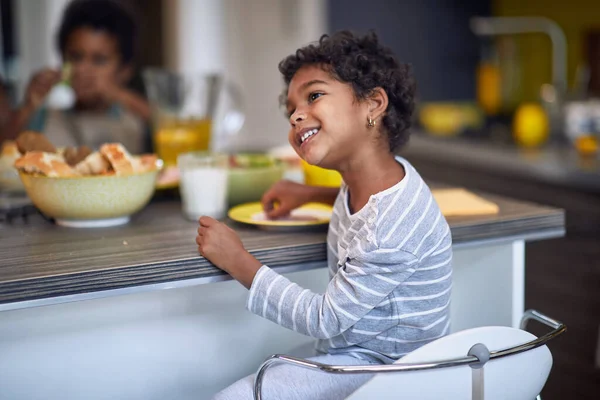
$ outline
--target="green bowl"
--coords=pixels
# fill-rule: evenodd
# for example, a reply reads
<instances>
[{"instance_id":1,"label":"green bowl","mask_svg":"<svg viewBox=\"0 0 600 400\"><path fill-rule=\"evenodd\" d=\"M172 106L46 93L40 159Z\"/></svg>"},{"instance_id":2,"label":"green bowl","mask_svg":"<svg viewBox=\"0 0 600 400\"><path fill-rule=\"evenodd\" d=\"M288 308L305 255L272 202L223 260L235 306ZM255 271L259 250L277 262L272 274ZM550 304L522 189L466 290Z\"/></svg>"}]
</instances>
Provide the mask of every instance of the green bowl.
<instances>
[{"instance_id":1,"label":"green bowl","mask_svg":"<svg viewBox=\"0 0 600 400\"><path fill-rule=\"evenodd\" d=\"M281 162L273 158L267 163L256 163L255 166L242 166L238 167L230 166L228 177L228 203L230 207L240 204L259 201L264 193L274 184L283 178L285 167ZM261 155L257 155L262 162L267 156ZM242 157L252 157L255 155L239 155Z\"/></svg>"},{"instance_id":2,"label":"green bowl","mask_svg":"<svg viewBox=\"0 0 600 400\"><path fill-rule=\"evenodd\" d=\"M139 211L150 201L155 190L155 183L158 170L143 173L119 176L115 175L105 176L67 177L58 178L35 175L20 172L19 175L27 193L33 204L45 215L55 219L56 223L60 225L75 227L101 227L119 225L128 222L131 215Z\"/></svg>"}]
</instances>

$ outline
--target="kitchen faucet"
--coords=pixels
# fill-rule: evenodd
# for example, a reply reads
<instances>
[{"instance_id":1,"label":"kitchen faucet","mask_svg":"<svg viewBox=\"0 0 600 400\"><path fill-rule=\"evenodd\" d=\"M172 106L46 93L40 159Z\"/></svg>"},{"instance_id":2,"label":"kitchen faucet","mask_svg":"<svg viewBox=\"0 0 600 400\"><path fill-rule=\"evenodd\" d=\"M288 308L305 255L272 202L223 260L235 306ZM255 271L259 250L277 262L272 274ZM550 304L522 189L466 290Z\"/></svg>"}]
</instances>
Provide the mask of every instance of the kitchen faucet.
<instances>
[{"instance_id":1,"label":"kitchen faucet","mask_svg":"<svg viewBox=\"0 0 600 400\"><path fill-rule=\"evenodd\" d=\"M473 17L470 21L471 30L478 36L490 36L520 34L535 33L542 33L547 35L551 41L552 49L552 83L559 100L563 100L567 90L567 47L566 38L562 29L556 22L544 17Z\"/></svg>"}]
</instances>

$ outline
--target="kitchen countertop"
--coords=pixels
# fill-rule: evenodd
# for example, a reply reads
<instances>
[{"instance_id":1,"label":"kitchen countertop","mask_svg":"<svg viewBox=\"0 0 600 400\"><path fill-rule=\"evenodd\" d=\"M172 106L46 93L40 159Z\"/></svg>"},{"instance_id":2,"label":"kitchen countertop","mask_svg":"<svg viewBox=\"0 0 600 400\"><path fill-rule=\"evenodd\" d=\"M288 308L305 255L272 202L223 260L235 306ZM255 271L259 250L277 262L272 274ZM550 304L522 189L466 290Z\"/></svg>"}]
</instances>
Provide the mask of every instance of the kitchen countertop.
<instances>
[{"instance_id":1,"label":"kitchen countertop","mask_svg":"<svg viewBox=\"0 0 600 400\"><path fill-rule=\"evenodd\" d=\"M600 193L600 157L582 157L573 148L566 146L560 147L551 145L537 149L522 149L512 145L498 144L480 139L469 139L458 137L446 138L434 137L421 132L417 132L411 136L408 146L400 153L410 161L412 157L424 161L432 160L439 165L446 165L467 168L475 168L495 174L530 179L579 190L596 193Z\"/></svg>"},{"instance_id":2,"label":"kitchen countertop","mask_svg":"<svg viewBox=\"0 0 600 400\"><path fill-rule=\"evenodd\" d=\"M59 227L39 216L33 216L26 222L22 221L0 224L0 311L144 291L201 284L231 279L229 275L218 269L198 254L195 242L197 224L183 219L178 201L155 201L134 217L129 224L121 227L96 229L76 229ZM501 206L499 215L457 218L448 218L455 246L465 246L519 239L532 240L563 236L564 232L564 214L562 210L490 195L483 195ZM303 232L276 232L259 230L227 221L239 234L246 248L262 262L281 272L287 272L326 266L326 230Z\"/></svg>"}]
</instances>

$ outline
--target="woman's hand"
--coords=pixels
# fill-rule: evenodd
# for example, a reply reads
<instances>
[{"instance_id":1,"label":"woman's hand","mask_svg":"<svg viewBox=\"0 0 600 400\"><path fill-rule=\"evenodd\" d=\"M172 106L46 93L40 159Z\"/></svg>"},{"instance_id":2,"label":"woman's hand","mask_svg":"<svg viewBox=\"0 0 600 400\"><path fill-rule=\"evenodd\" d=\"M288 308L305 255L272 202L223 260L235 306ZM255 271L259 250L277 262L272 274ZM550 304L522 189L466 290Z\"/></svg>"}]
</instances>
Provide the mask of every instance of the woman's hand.
<instances>
[{"instance_id":1,"label":"woman's hand","mask_svg":"<svg viewBox=\"0 0 600 400\"><path fill-rule=\"evenodd\" d=\"M270 218L276 218L288 215L293 210L312 200L315 188L310 186L305 185L286 180L282 180L273 185L263 196L261 201L266 215Z\"/></svg>"},{"instance_id":2,"label":"woman's hand","mask_svg":"<svg viewBox=\"0 0 600 400\"><path fill-rule=\"evenodd\" d=\"M228 273L249 289L257 271L261 268L262 264L248 252L244 248L243 244L235 231L224 224L210 217L203 216L199 220L200 225L196 239L198 247L199 253L213 263L214 265Z\"/></svg>"}]
</instances>

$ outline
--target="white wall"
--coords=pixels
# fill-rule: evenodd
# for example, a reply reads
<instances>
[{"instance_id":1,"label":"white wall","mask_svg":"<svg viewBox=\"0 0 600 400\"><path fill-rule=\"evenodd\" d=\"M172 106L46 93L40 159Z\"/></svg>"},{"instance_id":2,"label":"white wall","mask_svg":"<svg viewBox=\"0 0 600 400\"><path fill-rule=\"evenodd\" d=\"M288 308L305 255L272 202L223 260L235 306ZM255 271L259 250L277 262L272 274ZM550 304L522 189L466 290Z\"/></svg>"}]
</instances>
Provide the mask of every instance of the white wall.
<instances>
[{"instance_id":1,"label":"white wall","mask_svg":"<svg viewBox=\"0 0 600 400\"><path fill-rule=\"evenodd\" d=\"M246 99L247 110L246 125L237 141L239 148L260 150L274 145L287 144L288 124L284 117L278 100L284 85L276 65L285 57L295 52L297 48L318 39L326 29L325 0L260 0L248 1L226 0L227 32L226 73L241 86Z\"/></svg>"},{"instance_id":2,"label":"white wall","mask_svg":"<svg viewBox=\"0 0 600 400\"><path fill-rule=\"evenodd\" d=\"M213 73L222 71L224 67L225 28L224 2L220 0L163 0L163 19L166 39L164 45L164 51L166 55L166 67L175 71L189 73Z\"/></svg>"},{"instance_id":3,"label":"white wall","mask_svg":"<svg viewBox=\"0 0 600 400\"><path fill-rule=\"evenodd\" d=\"M21 93L33 73L47 66L55 67L59 65L60 58L55 46L56 32L63 10L69 0L20 0L15 2L15 13L19 56L18 65L18 74Z\"/></svg>"},{"instance_id":4,"label":"white wall","mask_svg":"<svg viewBox=\"0 0 600 400\"><path fill-rule=\"evenodd\" d=\"M164 0L166 33L165 49L168 67L181 71L213 72L220 69L228 79L240 85L246 104L246 124L233 144L233 149L260 150L276 145L286 144L288 125L279 106L278 99L283 86L277 66L281 59L295 51L298 47L318 39L325 30L325 0L254 0L250 1L230 0Z\"/></svg>"}]
</instances>

